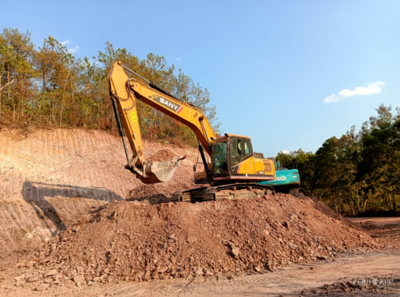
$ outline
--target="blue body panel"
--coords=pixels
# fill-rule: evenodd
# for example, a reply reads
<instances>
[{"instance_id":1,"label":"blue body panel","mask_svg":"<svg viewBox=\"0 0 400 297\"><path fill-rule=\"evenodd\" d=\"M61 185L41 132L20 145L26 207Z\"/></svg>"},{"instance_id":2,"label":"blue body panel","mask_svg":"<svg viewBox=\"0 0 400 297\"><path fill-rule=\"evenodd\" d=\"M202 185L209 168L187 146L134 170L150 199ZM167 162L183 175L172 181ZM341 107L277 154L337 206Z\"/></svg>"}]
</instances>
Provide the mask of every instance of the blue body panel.
<instances>
[{"instance_id":1,"label":"blue body panel","mask_svg":"<svg viewBox=\"0 0 400 297\"><path fill-rule=\"evenodd\" d=\"M259 183L273 186L284 186L289 185L300 184L300 178L299 173L297 169L289 169L285 170L282 170L276 171L276 179L271 181L265 181Z\"/></svg>"}]
</instances>

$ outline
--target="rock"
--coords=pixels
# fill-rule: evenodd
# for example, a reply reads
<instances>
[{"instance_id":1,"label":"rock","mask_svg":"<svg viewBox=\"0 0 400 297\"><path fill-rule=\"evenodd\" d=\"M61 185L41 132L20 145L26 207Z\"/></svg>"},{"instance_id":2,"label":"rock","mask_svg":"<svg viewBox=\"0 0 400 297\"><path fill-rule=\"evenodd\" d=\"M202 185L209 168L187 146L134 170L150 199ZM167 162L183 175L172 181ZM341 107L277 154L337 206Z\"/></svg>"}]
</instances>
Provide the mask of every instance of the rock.
<instances>
[{"instance_id":1,"label":"rock","mask_svg":"<svg viewBox=\"0 0 400 297\"><path fill-rule=\"evenodd\" d=\"M326 261L327 259L327 257L323 256L318 256L317 259L319 260Z\"/></svg>"},{"instance_id":2,"label":"rock","mask_svg":"<svg viewBox=\"0 0 400 297\"><path fill-rule=\"evenodd\" d=\"M159 268L159 273L163 273L167 271L168 270L168 266L166 266L164 267L160 269Z\"/></svg>"},{"instance_id":3,"label":"rock","mask_svg":"<svg viewBox=\"0 0 400 297\"><path fill-rule=\"evenodd\" d=\"M175 238L175 234L171 234L173 235L169 235L168 238L170 239L174 239Z\"/></svg>"},{"instance_id":4,"label":"rock","mask_svg":"<svg viewBox=\"0 0 400 297\"><path fill-rule=\"evenodd\" d=\"M291 231L291 227L289 222L284 222L284 224L283 225L288 229L286 230Z\"/></svg>"},{"instance_id":5,"label":"rock","mask_svg":"<svg viewBox=\"0 0 400 297\"><path fill-rule=\"evenodd\" d=\"M210 270L207 270L205 274L207 276L212 276L213 274L214 273Z\"/></svg>"},{"instance_id":6,"label":"rock","mask_svg":"<svg viewBox=\"0 0 400 297\"><path fill-rule=\"evenodd\" d=\"M76 269L78 273L82 274L84 270L84 268L79 266L76 268Z\"/></svg>"},{"instance_id":7,"label":"rock","mask_svg":"<svg viewBox=\"0 0 400 297\"><path fill-rule=\"evenodd\" d=\"M22 261L22 262L17 264L17 268L22 268L27 266L27 261Z\"/></svg>"},{"instance_id":8,"label":"rock","mask_svg":"<svg viewBox=\"0 0 400 297\"><path fill-rule=\"evenodd\" d=\"M159 277L158 271L159 272L158 266L153 272L151 275L152 278L154 279L158 279Z\"/></svg>"},{"instance_id":9,"label":"rock","mask_svg":"<svg viewBox=\"0 0 400 297\"><path fill-rule=\"evenodd\" d=\"M48 277L53 276L57 274L57 270L55 269L47 271L44 275L44 277Z\"/></svg>"},{"instance_id":10,"label":"rock","mask_svg":"<svg viewBox=\"0 0 400 297\"><path fill-rule=\"evenodd\" d=\"M53 280L50 278L46 278L45 280L44 278L44 283L49 284L53 283Z\"/></svg>"},{"instance_id":11,"label":"rock","mask_svg":"<svg viewBox=\"0 0 400 297\"><path fill-rule=\"evenodd\" d=\"M53 280L55 281L59 281L62 277L61 275L57 274L53 276Z\"/></svg>"},{"instance_id":12,"label":"rock","mask_svg":"<svg viewBox=\"0 0 400 297\"><path fill-rule=\"evenodd\" d=\"M196 242L197 240L197 238L193 236L188 236L186 240L189 244L192 244Z\"/></svg>"},{"instance_id":13,"label":"rock","mask_svg":"<svg viewBox=\"0 0 400 297\"><path fill-rule=\"evenodd\" d=\"M195 274L198 275L203 275L204 274L202 266L201 268L199 265L195 271Z\"/></svg>"},{"instance_id":14,"label":"rock","mask_svg":"<svg viewBox=\"0 0 400 297\"><path fill-rule=\"evenodd\" d=\"M255 271L259 272L262 270L257 266L255 266L254 269Z\"/></svg>"},{"instance_id":15,"label":"rock","mask_svg":"<svg viewBox=\"0 0 400 297\"><path fill-rule=\"evenodd\" d=\"M31 260L27 262L27 267L30 269L32 269L34 266L36 262L35 262Z\"/></svg>"},{"instance_id":16,"label":"rock","mask_svg":"<svg viewBox=\"0 0 400 297\"><path fill-rule=\"evenodd\" d=\"M240 253L240 251L238 247L234 246L232 249L232 254L236 257L238 257Z\"/></svg>"},{"instance_id":17,"label":"rock","mask_svg":"<svg viewBox=\"0 0 400 297\"><path fill-rule=\"evenodd\" d=\"M33 283L38 281L40 279L36 276L34 276L27 279L28 284L29 283Z\"/></svg>"},{"instance_id":18,"label":"rock","mask_svg":"<svg viewBox=\"0 0 400 297\"><path fill-rule=\"evenodd\" d=\"M40 284L42 285L38 285L36 288L36 291L43 291L48 289L49 285L50 284Z\"/></svg>"},{"instance_id":19,"label":"rock","mask_svg":"<svg viewBox=\"0 0 400 297\"><path fill-rule=\"evenodd\" d=\"M100 280L100 277L94 277L93 280L93 282L96 282Z\"/></svg>"},{"instance_id":20,"label":"rock","mask_svg":"<svg viewBox=\"0 0 400 297\"><path fill-rule=\"evenodd\" d=\"M23 275L15 277L15 281L17 282L21 282L25 277L25 275Z\"/></svg>"},{"instance_id":21,"label":"rock","mask_svg":"<svg viewBox=\"0 0 400 297\"><path fill-rule=\"evenodd\" d=\"M73 280L75 281L73 282L77 282L76 283L85 281L85 277L82 275L77 275L79 276L74 276Z\"/></svg>"}]
</instances>

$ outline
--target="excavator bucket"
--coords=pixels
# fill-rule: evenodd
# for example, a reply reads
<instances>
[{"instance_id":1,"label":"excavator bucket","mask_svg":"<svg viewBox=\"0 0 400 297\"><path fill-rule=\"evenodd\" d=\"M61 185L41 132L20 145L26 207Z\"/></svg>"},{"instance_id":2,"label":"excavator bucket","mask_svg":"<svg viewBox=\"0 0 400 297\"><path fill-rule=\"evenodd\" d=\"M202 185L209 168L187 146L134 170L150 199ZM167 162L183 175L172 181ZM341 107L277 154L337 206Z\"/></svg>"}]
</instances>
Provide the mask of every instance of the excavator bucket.
<instances>
[{"instance_id":1,"label":"excavator bucket","mask_svg":"<svg viewBox=\"0 0 400 297\"><path fill-rule=\"evenodd\" d=\"M151 184L170 181L171 180L180 161L186 157L178 158L180 157L173 157L171 161L153 162L146 164L144 168L146 177L140 177L141 181L146 184Z\"/></svg>"}]
</instances>

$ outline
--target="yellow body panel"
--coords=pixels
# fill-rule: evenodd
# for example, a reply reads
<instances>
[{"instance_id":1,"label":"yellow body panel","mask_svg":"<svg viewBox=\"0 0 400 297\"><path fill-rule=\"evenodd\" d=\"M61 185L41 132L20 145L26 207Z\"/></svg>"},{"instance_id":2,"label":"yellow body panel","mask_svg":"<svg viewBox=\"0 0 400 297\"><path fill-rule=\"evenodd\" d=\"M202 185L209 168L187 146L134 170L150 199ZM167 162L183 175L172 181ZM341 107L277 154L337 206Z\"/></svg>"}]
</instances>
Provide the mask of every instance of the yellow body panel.
<instances>
[{"instance_id":1,"label":"yellow body panel","mask_svg":"<svg viewBox=\"0 0 400 297\"><path fill-rule=\"evenodd\" d=\"M274 164L272 160L264 159L259 159L252 156L248 159L243 161L239 164L238 174L250 174L269 175L275 175L275 168Z\"/></svg>"}]
</instances>

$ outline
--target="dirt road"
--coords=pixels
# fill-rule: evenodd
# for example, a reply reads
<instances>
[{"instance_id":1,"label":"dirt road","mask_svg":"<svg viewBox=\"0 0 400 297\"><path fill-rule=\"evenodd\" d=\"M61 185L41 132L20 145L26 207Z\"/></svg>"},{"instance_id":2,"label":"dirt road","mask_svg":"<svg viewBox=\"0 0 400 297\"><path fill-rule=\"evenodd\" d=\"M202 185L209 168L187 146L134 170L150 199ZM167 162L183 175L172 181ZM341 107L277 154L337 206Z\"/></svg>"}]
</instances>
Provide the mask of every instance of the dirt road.
<instances>
[{"instance_id":1,"label":"dirt road","mask_svg":"<svg viewBox=\"0 0 400 297\"><path fill-rule=\"evenodd\" d=\"M40 292L24 289L14 288L3 292L4 296L117 296L224 296L309 296L308 291L311 295L316 291L319 296L317 287L338 282L351 282L355 279L359 280L376 278L383 279L393 279L397 281L385 290L375 294L364 291L343 295L333 295L329 294L324 296L399 296L400 292L399 280L400 276L400 252L387 251L373 254L355 254L337 258L333 260L289 266L274 272L261 271L260 273L236 274L221 275L209 278L199 277L194 278L143 282L122 282L118 284L106 285L93 284L92 287L81 289L75 286L58 288L54 291Z\"/></svg>"},{"instance_id":2,"label":"dirt road","mask_svg":"<svg viewBox=\"0 0 400 297\"><path fill-rule=\"evenodd\" d=\"M209 279L201 278L194 278L187 280L182 280L151 282L143 284L125 283L101 290L100 287L92 296L99 294L114 294L114 296L281 296L299 296L303 290L336 282L351 282L355 279L365 279L377 277L395 279L400 277L400 253L387 252L374 254L362 254L339 258L334 261L289 266L275 272L265 272L257 274L223 276ZM400 287L393 291L387 293L400 294ZM80 295L90 294L89 290Z\"/></svg>"}]
</instances>

